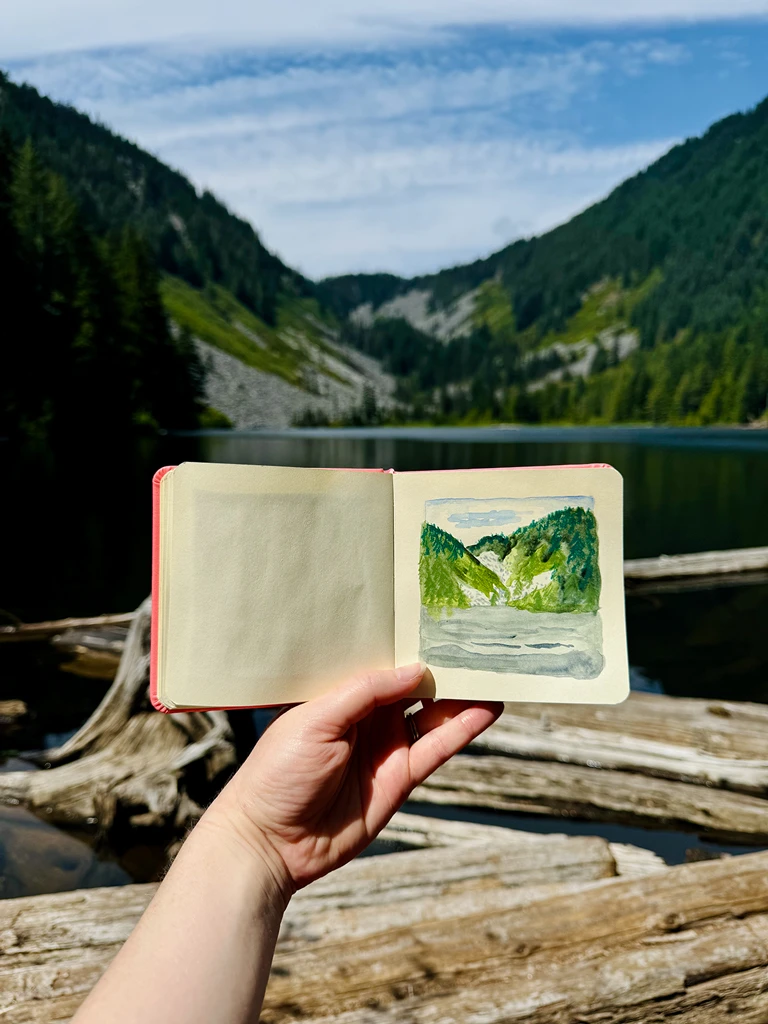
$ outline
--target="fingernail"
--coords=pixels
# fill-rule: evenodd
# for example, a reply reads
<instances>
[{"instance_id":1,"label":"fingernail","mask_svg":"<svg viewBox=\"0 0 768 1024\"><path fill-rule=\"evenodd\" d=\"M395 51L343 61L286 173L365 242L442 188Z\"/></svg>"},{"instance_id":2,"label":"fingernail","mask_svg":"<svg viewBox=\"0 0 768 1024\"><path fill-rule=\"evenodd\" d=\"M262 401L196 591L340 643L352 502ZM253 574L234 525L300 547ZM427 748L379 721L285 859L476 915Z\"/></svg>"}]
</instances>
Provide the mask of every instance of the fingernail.
<instances>
[{"instance_id":1,"label":"fingernail","mask_svg":"<svg viewBox=\"0 0 768 1024\"><path fill-rule=\"evenodd\" d=\"M423 674L425 667L421 662L418 662L410 665L400 667L396 669L396 678L400 681L405 681L409 679L415 679Z\"/></svg>"}]
</instances>

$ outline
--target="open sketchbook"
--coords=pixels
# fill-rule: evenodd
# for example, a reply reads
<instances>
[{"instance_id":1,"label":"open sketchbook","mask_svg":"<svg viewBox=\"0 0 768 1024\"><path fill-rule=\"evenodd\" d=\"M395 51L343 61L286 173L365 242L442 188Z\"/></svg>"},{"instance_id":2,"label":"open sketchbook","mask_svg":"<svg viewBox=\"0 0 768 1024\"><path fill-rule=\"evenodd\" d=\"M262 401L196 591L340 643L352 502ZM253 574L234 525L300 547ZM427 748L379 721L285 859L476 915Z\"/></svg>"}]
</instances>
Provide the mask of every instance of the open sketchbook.
<instances>
[{"instance_id":1,"label":"open sketchbook","mask_svg":"<svg viewBox=\"0 0 768 1024\"><path fill-rule=\"evenodd\" d=\"M609 465L405 473L186 463L155 475L151 695L156 708L165 711L274 705L309 700L352 674L423 660L429 669L417 696L538 701L616 703L628 694L622 559L622 477Z\"/></svg>"}]
</instances>

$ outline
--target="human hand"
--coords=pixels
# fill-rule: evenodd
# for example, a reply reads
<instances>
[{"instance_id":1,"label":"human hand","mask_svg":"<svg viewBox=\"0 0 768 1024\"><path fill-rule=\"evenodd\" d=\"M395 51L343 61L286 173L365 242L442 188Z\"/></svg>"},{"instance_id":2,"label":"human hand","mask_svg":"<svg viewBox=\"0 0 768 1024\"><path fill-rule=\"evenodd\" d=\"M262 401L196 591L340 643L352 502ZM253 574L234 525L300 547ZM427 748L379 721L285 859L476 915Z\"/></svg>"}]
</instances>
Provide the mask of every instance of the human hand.
<instances>
[{"instance_id":1,"label":"human hand","mask_svg":"<svg viewBox=\"0 0 768 1024\"><path fill-rule=\"evenodd\" d=\"M425 701L415 717L419 738L413 742L403 711L416 701L407 697L420 682L424 669L418 664L395 670L379 671L345 683L328 694L290 709L273 722L233 779L209 808L201 822L218 826L245 843L267 862L286 901L293 892L353 858L379 833L415 786L494 722L504 708L502 703L471 703L453 700Z\"/></svg>"}]
</instances>

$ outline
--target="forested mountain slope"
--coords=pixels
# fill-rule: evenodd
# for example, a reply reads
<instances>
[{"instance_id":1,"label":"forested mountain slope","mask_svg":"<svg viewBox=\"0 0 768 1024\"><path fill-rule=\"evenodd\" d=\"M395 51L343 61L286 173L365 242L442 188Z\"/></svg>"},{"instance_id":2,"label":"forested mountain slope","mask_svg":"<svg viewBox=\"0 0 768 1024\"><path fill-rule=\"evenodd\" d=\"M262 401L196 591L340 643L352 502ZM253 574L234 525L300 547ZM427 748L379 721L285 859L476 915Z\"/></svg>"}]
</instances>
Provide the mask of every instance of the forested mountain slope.
<instances>
[{"instance_id":1,"label":"forested mountain slope","mask_svg":"<svg viewBox=\"0 0 768 1024\"><path fill-rule=\"evenodd\" d=\"M462 353L472 361L474 382L449 371L438 381L423 381L411 366L424 403L435 384L441 391L431 399L438 415L482 409L490 416L526 419L618 420L625 419L694 422L747 419L764 413L768 376L768 99L749 113L733 115L715 124L703 137L686 141L570 222L540 237L517 242L484 260L407 281L388 274L350 276L322 281L319 293L338 316L350 318L351 331L399 319L453 351L444 358L448 366L461 364ZM377 354L387 359L386 346L378 345ZM493 347L493 360L484 356Z\"/></svg>"},{"instance_id":2,"label":"forested mountain slope","mask_svg":"<svg viewBox=\"0 0 768 1024\"><path fill-rule=\"evenodd\" d=\"M386 406L393 382L372 362L339 346L337 318L317 302L314 285L267 250L250 224L234 215L209 192L199 193L182 174L70 107L53 102L28 86L15 84L0 72L0 125L7 153L16 155L29 142L44 175L53 175L60 192L65 190L84 232L110 246L127 232L141 243L159 278L160 293L173 331L182 338L182 346L192 339L207 375L203 387L208 399L238 425L285 424L310 411L331 419L358 414L366 402ZM40 210L55 218L55 211L41 202ZM14 155L9 164L11 179L16 172Z\"/></svg>"},{"instance_id":3,"label":"forested mountain slope","mask_svg":"<svg viewBox=\"0 0 768 1024\"><path fill-rule=\"evenodd\" d=\"M15 146L30 138L43 162L65 180L86 221L99 232L131 226L146 240L162 271L175 275L198 287L209 281L221 285L268 324L274 322L280 293L311 295L314 286L267 250L250 224L232 214L209 191L199 194L188 180L156 158L71 107L55 103L29 86L14 84L4 76L0 78L0 107L3 125Z\"/></svg>"},{"instance_id":4,"label":"forested mountain slope","mask_svg":"<svg viewBox=\"0 0 768 1024\"><path fill-rule=\"evenodd\" d=\"M50 393L69 394L60 353L90 351L95 359L76 385L92 394L111 360L132 357L138 322L144 323L144 355L125 372L135 383L124 404L134 420L171 426L212 405L238 425L421 420L433 422L743 422L768 417L768 102L715 124L702 138L687 141L570 222L538 238L521 240L484 260L407 281L392 274L354 275L313 284L266 249L252 227L155 158L76 111L53 102L0 74L0 124L6 163L0 190L0 230L16 241L21 264L5 278L6 321L26 323L26 334L67 328L67 344L51 347ZM170 409L160 388L143 383L154 342L182 371L184 397ZM24 385L33 422L51 420L44 400L34 409L32 377ZM15 408L13 376L5 373L8 408ZM105 361L101 327L113 353ZM27 283L15 287L13 272Z\"/></svg>"}]
</instances>

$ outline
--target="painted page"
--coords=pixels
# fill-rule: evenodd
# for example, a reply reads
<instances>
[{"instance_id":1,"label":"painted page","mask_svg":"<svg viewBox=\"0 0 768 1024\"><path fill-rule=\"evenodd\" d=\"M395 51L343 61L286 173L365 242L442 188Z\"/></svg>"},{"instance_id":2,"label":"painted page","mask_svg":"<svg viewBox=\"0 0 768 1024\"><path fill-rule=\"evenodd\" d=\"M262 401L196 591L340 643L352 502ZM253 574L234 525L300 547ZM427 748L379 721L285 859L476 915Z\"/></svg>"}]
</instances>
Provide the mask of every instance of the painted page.
<instances>
[{"instance_id":1,"label":"painted page","mask_svg":"<svg viewBox=\"0 0 768 1024\"><path fill-rule=\"evenodd\" d=\"M409 473L395 476L395 650L397 663L425 660L434 679L421 692L439 697L556 702L616 703L626 697L628 685L624 603L621 476L612 467L568 467L535 469Z\"/></svg>"},{"instance_id":2,"label":"painted page","mask_svg":"<svg viewBox=\"0 0 768 1024\"><path fill-rule=\"evenodd\" d=\"M385 473L186 463L166 475L161 482L160 601L158 665L158 696L167 707L253 706L304 701L360 670L393 666L393 518L392 475Z\"/></svg>"}]
</instances>

